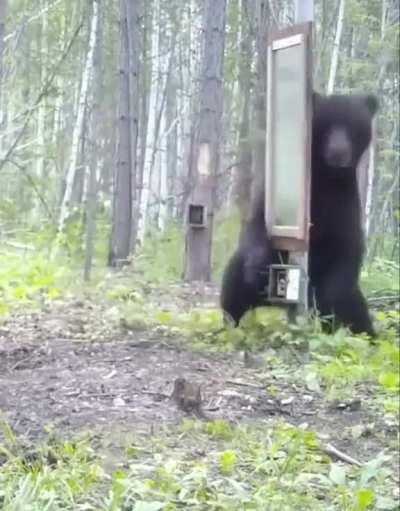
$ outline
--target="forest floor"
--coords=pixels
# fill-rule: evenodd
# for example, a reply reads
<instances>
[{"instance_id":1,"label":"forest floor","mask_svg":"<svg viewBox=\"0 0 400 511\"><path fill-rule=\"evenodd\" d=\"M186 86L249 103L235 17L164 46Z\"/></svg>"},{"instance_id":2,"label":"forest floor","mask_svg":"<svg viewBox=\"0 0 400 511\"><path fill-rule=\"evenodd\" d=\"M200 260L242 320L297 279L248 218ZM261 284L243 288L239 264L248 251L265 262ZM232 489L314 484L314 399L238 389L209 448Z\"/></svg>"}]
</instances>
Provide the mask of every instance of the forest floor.
<instances>
[{"instance_id":1,"label":"forest floor","mask_svg":"<svg viewBox=\"0 0 400 511\"><path fill-rule=\"evenodd\" d=\"M51 434L64 440L89 434L104 471L111 474L130 466L127 452L135 446L136 460L138 447L162 438L170 447L160 450L169 458L182 452L196 463L215 447L213 440L228 441L223 448L232 448L235 428L264 428L271 436L270 443L277 442L277 459L291 435L282 444L273 436L279 431L312 432L318 442L319 462L327 467L326 456L333 462L352 470L364 466L369 467L371 481L353 485L356 476L343 471L338 474L328 470L331 485L336 488L329 507L320 496L304 496L304 503L282 509L319 509L312 499L320 503L322 509L395 509L398 503L398 415L385 413L378 398L379 392L375 384L361 381L353 385L350 393L339 394L330 400L311 372L306 378L301 370L305 360L300 353L289 362L276 355L244 357L236 351L229 353L193 348L177 329L144 324L140 319L129 323L108 300L86 296L68 297L34 311L12 313L0 327L0 409L4 422L13 430L12 437L29 450ZM216 305L216 293L214 288L196 289L183 286L170 290L149 292L147 299L167 314L175 295L175 308L190 310L194 306L209 308ZM202 396L200 419L178 408L171 396L177 377L200 387ZM143 489L141 496L149 504L142 509L175 509L176 498L160 500L160 491L151 499ZM224 509L199 498L198 503L186 504L186 509ZM149 448L145 457L152 467L164 466L167 461L154 462L154 451ZM299 466L309 473L311 462L297 453ZM339 497L339 487L347 484L350 497ZM264 509L262 505L231 507L225 509ZM78 492L71 509L78 509L83 494ZM169 502L170 508L151 506L152 501ZM233 474L232 462L228 457L226 473ZM11 441L5 427L0 441ZM217 423L216 429L205 429L205 423ZM242 498L248 503L255 488ZM302 437L305 450L312 440ZM326 481L315 485L323 492ZM353 504L362 498L367 506ZM132 502L139 502L137 492Z\"/></svg>"}]
</instances>

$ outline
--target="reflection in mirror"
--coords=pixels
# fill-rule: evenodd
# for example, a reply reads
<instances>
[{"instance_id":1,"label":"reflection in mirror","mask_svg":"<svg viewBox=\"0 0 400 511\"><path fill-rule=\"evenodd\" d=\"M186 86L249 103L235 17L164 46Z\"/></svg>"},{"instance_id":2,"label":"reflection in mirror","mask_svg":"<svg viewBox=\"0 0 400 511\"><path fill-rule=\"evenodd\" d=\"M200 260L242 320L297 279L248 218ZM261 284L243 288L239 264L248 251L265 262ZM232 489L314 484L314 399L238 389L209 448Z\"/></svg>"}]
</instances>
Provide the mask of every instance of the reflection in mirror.
<instances>
[{"instance_id":1,"label":"reflection in mirror","mask_svg":"<svg viewBox=\"0 0 400 511\"><path fill-rule=\"evenodd\" d=\"M305 176L304 162L305 120L305 86L304 71L305 61L304 48L301 44L273 51L274 69L273 78L275 82L273 86L275 92L274 103L275 124L273 132L273 152L274 186L273 194L274 200L275 220L274 224L280 226L300 226L301 201L303 200L303 180Z\"/></svg>"}]
</instances>

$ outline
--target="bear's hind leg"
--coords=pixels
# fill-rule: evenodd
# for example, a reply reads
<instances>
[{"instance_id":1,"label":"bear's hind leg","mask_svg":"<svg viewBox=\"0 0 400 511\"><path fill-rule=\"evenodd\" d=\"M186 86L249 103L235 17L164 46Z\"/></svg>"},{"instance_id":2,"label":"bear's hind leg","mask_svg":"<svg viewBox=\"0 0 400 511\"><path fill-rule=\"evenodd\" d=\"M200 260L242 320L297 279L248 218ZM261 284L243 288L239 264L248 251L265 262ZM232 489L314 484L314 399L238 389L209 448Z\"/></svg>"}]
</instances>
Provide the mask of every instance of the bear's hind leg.
<instances>
[{"instance_id":1,"label":"bear's hind leg","mask_svg":"<svg viewBox=\"0 0 400 511\"><path fill-rule=\"evenodd\" d=\"M316 295L317 307L321 316L330 316L331 318L324 321L324 331L335 329L337 322L349 328L353 334L365 333L373 338L376 336L368 310L367 304L357 284L352 284L351 279L347 279L344 275L339 275L337 273L331 275L317 290Z\"/></svg>"},{"instance_id":2,"label":"bear's hind leg","mask_svg":"<svg viewBox=\"0 0 400 511\"><path fill-rule=\"evenodd\" d=\"M349 327L352 333L357 334L365 333L372 338L377 337L368 311L368 309L366 301L361 291L358 286L351 290L347 290L347 294L335 304L334 311L335 316L340 320L343 325Z\"/></svg>"}]
</instances>

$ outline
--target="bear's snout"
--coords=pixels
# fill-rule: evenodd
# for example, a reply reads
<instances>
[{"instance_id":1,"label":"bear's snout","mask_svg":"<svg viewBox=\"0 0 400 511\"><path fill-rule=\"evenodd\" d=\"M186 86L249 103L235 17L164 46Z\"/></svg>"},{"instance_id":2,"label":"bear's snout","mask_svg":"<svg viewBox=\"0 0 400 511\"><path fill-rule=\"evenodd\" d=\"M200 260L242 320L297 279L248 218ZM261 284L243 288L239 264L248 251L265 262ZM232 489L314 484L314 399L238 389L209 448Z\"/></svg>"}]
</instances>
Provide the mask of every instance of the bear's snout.
<instances>
[{"instance_id":1,"label":"bear's snout","mask_svg":"<svg viewBox=\"0 0 400 511\"><path fill-rule=\"evenodd\" d=\"M326 164L331 167L338 168L352 167L353 154L351 141L346 129L342 127L333 127L327 135L324 146L323 154Z\"/></svg>"}]
</instances>

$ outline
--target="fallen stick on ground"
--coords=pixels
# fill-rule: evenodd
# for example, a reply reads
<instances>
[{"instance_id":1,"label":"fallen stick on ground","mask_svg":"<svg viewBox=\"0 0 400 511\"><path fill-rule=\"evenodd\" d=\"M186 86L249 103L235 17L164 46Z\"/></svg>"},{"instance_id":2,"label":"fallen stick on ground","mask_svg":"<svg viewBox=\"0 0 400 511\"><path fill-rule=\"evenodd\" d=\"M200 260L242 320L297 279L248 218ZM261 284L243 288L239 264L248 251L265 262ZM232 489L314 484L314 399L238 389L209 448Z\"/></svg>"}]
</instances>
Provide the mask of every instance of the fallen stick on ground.
<instances>
[{"instance_id":1,"label":"fallen stick on ground","mask_svg":"<svg viewBox=\"0 0 400 511\"><path fill-rule=\"evenodd\" d=\"M325 444L327 445L322 445L322 449L325 453L338 459L344 462L361 467L363 464L357 460L346 454L340 451L331 444Z\"/></svg>"}]
</instances>

